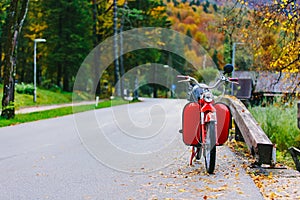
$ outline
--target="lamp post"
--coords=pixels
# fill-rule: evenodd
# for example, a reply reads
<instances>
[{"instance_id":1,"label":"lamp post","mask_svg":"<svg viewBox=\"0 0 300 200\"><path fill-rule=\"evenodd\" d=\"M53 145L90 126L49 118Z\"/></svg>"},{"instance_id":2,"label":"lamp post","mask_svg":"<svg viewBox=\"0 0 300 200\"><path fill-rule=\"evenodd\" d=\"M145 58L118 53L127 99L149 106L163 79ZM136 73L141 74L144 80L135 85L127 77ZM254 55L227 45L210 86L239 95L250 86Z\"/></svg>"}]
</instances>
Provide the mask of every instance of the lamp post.
<instances>
[{"instance_id":1,"label":"lamp post","mask_svg":"<svg viewBox=\"0 0 300 200\"><path fill-rule=\"evenodd\" d=\"M46 39L38 38L39 39L34 39L34 96L33 101L36 102L36 53L37 43L40 42L46 42Z\"/></svg>"},{"instance_id":2,"label":"lamp post","mask_svg":"<svg viewBox=\"0 0 300 200\"><path fill-rule=\"evenodd\" d=\"M241 44L245 44L243 43L233 43L233 47L232 58L232 67L233 65L232 77L234 77L235 67L235 57L236 49L236 45ZM235 84L231 83L231 95L233 96L234 92L233 89L233 85Z\"/></svg>"},{"instance_id":3,"label":"lamp post","mask_svg":"<svg viewBox=\"0 0 300 200\"><path fill-rule=\"evenodd\" d=\"M167 76L166 85L167 89L169 87L168 78L169 80L168 72L167 72ZM170 65L163 65L163 67L167 70L168 70L169 66ZM168 98L168 89L166 92L166 98Z\"/></svg>"}]
</instances>

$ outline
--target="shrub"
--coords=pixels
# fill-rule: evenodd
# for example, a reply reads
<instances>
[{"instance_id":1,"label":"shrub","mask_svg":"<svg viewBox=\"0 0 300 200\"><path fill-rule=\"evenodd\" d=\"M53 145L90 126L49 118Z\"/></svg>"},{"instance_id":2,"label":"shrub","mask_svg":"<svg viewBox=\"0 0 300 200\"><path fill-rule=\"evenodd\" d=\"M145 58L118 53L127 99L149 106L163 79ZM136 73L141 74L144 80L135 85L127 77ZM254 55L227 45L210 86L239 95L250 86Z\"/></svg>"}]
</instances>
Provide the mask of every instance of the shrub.
<instances>
[{"instance_id":1,"label":"shrub","mask_svg":"<svg viewBox=\"0 0 300 200\"><path fill-rule=\"evenodd\" d=\"M26 84L22 83L20 84L16 84L16 92L20 94L26 94L33 95L34 93L34 88L33 84Z\"/></svg>"},{"instance_id":2,"label":"shrub","mask_svg":"<svg viewBox=\"0 0 300 200\"><path fill-rule=\"evenodd\" d=\"M255 107L249 108L249 110L260 125L264 131L268 136L272 142L276 144L278 150L282 151L286 151L289 147L294 146L300 148L300 131L297 126L297 109L295 104L293 107L281 107L275 106L259 107Z\"/></svg>"},{"instance_id":3,"label":"shrub","mask_svg":"<svg viewBox=\"0 0 300 200\"><path fill-rule=\"evenodd\" d=\"M52 80L51 80L47 79L49 80L44 80L42 83L42 87L48 90L55 92L60 92L62 91L60 87L53 83Z\"/></svg>"}]
</instances>

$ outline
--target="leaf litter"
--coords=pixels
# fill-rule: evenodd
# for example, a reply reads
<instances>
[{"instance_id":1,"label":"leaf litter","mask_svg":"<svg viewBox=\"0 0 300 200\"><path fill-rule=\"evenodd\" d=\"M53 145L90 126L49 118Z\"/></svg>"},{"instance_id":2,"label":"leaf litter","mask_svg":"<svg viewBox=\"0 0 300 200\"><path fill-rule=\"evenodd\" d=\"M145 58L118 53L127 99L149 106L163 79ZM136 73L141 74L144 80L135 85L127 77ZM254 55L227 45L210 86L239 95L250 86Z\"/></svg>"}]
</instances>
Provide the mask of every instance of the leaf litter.
<instances>
[{"instance_id":1,"label":"leaf litter","mask_svg":"<svg viewBox=\"0 0 300 200\"><path fill-rule=\"evenodd\" d=\"M226 143L231 149L243 162L242 166L250 176L259 190L261 192L265 199L270 200L291 199L300 199L300 185L299 183L300 173L296 172L296 171L286 167L288 169L282 169L282 164L276 164L274 169L260 168L251 168L251 163L255 163L255 158L251 155L244 142L238 142L233 139ZM278 167L278 169L275 168Z\"/></svg>"}]
</instances>

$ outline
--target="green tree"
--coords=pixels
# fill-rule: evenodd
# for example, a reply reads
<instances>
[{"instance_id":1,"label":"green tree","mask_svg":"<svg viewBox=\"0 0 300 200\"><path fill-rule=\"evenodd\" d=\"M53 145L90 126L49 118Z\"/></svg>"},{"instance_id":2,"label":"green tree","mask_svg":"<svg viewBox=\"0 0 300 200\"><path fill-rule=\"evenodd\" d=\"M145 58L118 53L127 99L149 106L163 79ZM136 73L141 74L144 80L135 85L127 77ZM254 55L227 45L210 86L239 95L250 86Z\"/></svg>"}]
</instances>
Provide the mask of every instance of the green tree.
<instances>
[{"instance_id":1,"label":"green tree","mask_svg":"<svg viewBox=\"0 0 300 200\"><path fill-rule=\"evenodd\" d=\"M82 62L92 47L92 12L87 1L83 0L70 0L66 1L62 0L45 0L42 5L45 12L45 19L47 26L43 34L47 41L47 48L49 53L45 59L48 66L46 75L59 86L63 88L64 91L71 91L73 80ZM53 80L53 75L56 75L56 80Z\"/></svg>"},{"instance_id":2,"label":"green tree","mask_svg":"<svg viewBox=\"0 0 300 200\"><path fill-rule=\"evenodd\" d=\"M19 65L16 72L16 77L18 82L22 82L31 83L33 80L33 72L32 68L33 64L33 51L34 39L39 38L44 38L43 33L47 26L44 19L45 16L42 9L42 1L29 1L29 7L28 14L23 26L23 30L20 36L21 39L18 46L18 52L22 52L18 56L18 61ZM47 45L38 45L37 56L37 83L39 86L42 82L45 74L43 73L46 69L44 65L43 59L47 52Z\"/></svg>"},{"instance_id":3,"label":"green tree","mask_svg":"<svg viewBox=\"0 0 300 200\"><path fill-rule=\"evenodd\" d=\"M133 0L128 2L127 10L124 14L126 19L124 22L124 30L133 28L146 27L166 27L164 28L170 27L170 23L167 16L166 11L166 7L161 0ZM148 62L153 63L155 62L166 63L166 57L163 51L160 51L156 49L149 49L145 50L141 50L129 53L124 56L124 67L126 71L135 66L147 63ZM157 91L160 87L157 84L151 85L153 89L154 97L157 97ZM162 38L156 38L158 43Z\"/></svg>"},{"instance_id":4,"label":"green tree","mask_svg":"<svg viewBox=\"0 0 300 200\"><path fill-rule=\"evenodd\" d=\"M112 16L109 14L112 8L113 4L108 2L109 1L104 1L92 0L93 26L93 46L95 47L107 37L112 34L111 28L112 24ZM100 64L98 59L96 55L95 57L94 64L99 67L94 67L93 78L93 83L97 83L97 85L93 85L93 87L92 91L95 91L96 96L99 96L101 92L101 88L100 86L101 84L99 78L100 76Z\"/></svg>"},{"instance_id":5,"label":"green tree","mask_svg":"<svg viewBox=\"0 0 300 200\"><path fill-rule=\"evenodd\" d=\"M5 20L7 15L7 11L6 11L9 5L10 1L9 0L5 0L0 2L0 80L1 82L2 74L2 53L4 40L2 39L1 39L3 35L3 30L5 22Z\"/></svg>"},{"instance_id":6,"label":"green tree","mask_svg":"<svg viewBox=\"0 0 300 200\"><path fill-rule=\"evenodd\" d=\"M5 22L5 27L3 30L4 46L3 50L4 54L4 60L3 64L4 66L4 70L3 79L4 77L2 104L2 111L1 116L8 119L13 118L15 114L14 99L15 88L14 90L15 82L15 78L17 55L17 46L20 33L28 10L28 6L29 0L17 1L19 0L11 0L10 4L7 10L7 16Z\"/></svg>"}]
</instances>

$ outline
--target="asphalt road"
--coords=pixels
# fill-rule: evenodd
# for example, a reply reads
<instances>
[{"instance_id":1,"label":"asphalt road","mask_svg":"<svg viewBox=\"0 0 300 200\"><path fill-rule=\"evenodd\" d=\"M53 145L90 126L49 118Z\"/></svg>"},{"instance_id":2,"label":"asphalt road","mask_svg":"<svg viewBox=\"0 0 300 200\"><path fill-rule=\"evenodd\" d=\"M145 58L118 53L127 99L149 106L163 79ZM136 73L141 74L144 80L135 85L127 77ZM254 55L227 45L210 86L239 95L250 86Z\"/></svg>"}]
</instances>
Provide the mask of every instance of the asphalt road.
<instances>
[{"instance_id":1,"label":"asphalt road","mask_svg":"<svg viewBox=\"0 0 300 200\"><path fill-rule=\"evenodd\" d=\"M226 146L217 148L217 163L214 175L206 175L203 160L192 166L188 166L189 148L184 145L178 131L181 127L181 112L186 101L180 100L146 99L144 102L91 111L68 116L7 127L0 129L0 199L26 200L41 199L165 199L209 199L213 198L224 199L264 199L259 191L241 166L242 164Z\"/></svg>"}]
</instances>

